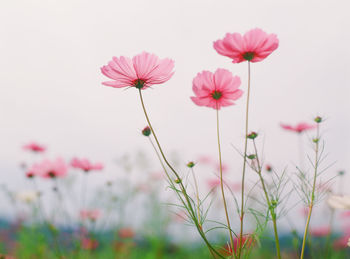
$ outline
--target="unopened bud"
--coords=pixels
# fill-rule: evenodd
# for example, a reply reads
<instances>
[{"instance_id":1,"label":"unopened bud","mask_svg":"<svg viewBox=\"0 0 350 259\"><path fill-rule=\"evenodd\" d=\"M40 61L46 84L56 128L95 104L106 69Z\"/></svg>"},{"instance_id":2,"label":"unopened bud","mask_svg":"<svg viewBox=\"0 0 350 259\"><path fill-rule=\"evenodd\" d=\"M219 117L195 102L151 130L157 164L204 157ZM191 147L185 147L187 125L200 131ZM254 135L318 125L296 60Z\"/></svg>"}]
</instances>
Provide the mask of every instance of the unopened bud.
<instances>
[{"instance_id":1,"label":"unopened bud","mask_svg":"<svg viewBox=\"0 0 350 259\"><path fill-rule=\"evenodd\" d=\"M345 173L345 171L340 171L339 170L338 175L343 176Z\"/></svg>"},{"instance_id":2,"label":"unopened bud","mask_svg":"<svg viewBox=\"0 0 350 259\"><path fill-rule=\"evenodd\" d=\"M149 126L147 126L142 130L142 134L147 137L150 136L151 132L151 130Z\"/></svg>"},{"instance_id":3,"label":"unopened bud","mask_svg":"<svg viewBox=\"0 0 350 259\"><path fill-rule=\"evenodd\" d=\"M248 137L246 138L254 140L258 135L256 132L252 132L246 136Z\"/></svg>"},{"instance_id":4,"label":"unopened bud","mask_svg":"<svg viewBox=\"0 0 350 259\"><path fill-rule=\"evenodd\" d=\"M180 184L181 183L181 179L178 178L174 180L176 182L174 183Z\"/></svg>"},{"instance_id":5,"label":"unopened bud","mask_svg":"<svg viewBox=\"0 0 350 259\"><path fill-rule=\"evenodd\" d=\"M270 165L266 165L265 169L267 170L265 171L271 172L272 171L272 167Z\"/></svg>"},{"instance_id":6,"label":"unopened bud","mask_svg":"<svg viewBox=\"0 0 350 259\"><path fill-rule=\"evenodd\" d=\"M313 120L317 123L321 123L322 122L322 118L319 116L318 116Z\"/></svg>"},{"instance_id":7,"label":"unopened bud","mask_svg":"<svg viewBox=\"0 0 350 259\"><path fill-rule=\"evenodd\" d=\"M189 168L193 168L195 165L196 164L192 161L191 161L187 163L187 167Z\"/></svg>"},{"instance_id":8,"label":"unopened bud","mask_svg":"<svg viewBox=\"0 0 350 259\"><path fill-rule=\"evenodd\" d=\"M252 160L256 158L256 155L254 154L250 154L252 155L247 155L247 158Z\"/></svg>"}]
</instances>

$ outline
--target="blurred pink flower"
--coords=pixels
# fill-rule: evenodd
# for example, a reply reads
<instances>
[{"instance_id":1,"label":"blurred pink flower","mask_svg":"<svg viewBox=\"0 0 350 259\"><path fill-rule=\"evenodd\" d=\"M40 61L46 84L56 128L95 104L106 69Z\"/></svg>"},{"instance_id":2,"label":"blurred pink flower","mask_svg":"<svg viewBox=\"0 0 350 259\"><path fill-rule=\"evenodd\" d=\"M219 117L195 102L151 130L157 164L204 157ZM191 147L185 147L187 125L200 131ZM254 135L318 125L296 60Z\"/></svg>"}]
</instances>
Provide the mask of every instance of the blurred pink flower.
<instances>
[{"instance_id":1,"label":"blurred pink flower","mask_svg":"<svg viewBox=\"0 0 350 259\"><path fill-rule=\"evenodd\" d=\"M207 183L210 189L212 189L216 188L220 186L220 179L211 179L207 180Z\"/></svg>"},{"instance_id":2,"label":"blurred pink flower","mask_svg":"<svg viewBox=\"0 0 350 259\"><path fill-rule=\"evenodd\" d=\"M209 71L203 71L196 76L193 80L193 91L196 96L191 98L194 103L199 106L205 106L210 107L214 109L219 109L222 107L227 106L234 105L234 101L238 99L242 96L243 92L242 90L238 89L241 83L241 79L237 76L233 76L231 72L225 69L217 69L214 74Z\"/></svg>"},{"instance_id":3,"label":"blurred pink flower","mask_svg":"<svg viewBox=\"0 0 350 259\"><path fill-rule=\"evenodd\" d=\"M348 247L348 243L349 241L350 235L343 235L343 236L337 239L333 242L333 247L336 249L344 249Z\"/></svg>"},{"instance_id":4,"label":"blurred pink flower","mask_svg":"<svg viewBox=\"0 0 350 259\"><path fill-rule=\"evenodd\" d=\"M170 59L159 59L156 55L147 53L148 52L143 52L135 56L132 59L122 56L118 58L114 56L111 61L107 65L102 67L101 71L104 75L113 80L101 83L104 85L113 87L117 88L128 87L135 87L139 89L145 89L155 84L161 84L169 80L173 76L174 61Z\"/></svg>"},{"instance_id":5,"label":"blurred pink flower","mask_svg":"<svg viewBox=\"0 0 350 259\"><path fill-rule=\"evenodd\" d=\"M213 162L213 160L210 156L206 155L202 155L198 157L198 161L202 164L209 164Z\"/></svg>"},{"instance_id":6,"label":"blurred pink flower","mask_svg":"<svg viewBox=\"0 0 350 259\"><path fill-rule=\"evenodd\" d=\"M93 210L81 210L80 212L80 216L83 220L88 219L86 220L96 221L101 215L101 214L100 210L95 209Z\"/></svg>"},{"instance_id":7,"label":"blurred pink flower","mask_svg":"<svg viewBox=\"0 0 350 259\"><path fill-rule=\"evenodd\" d=\"M231 184L231 188L233 192L237 192L241 190L242 186L241 183L237 182L238 183L233 183Z\"/></svg>"},{"instance_id":8,"label":"blurred pink flower","mask_svg":"<svg viewBox=\"0 0 350 259\"><path fill-rule=\"evenodd\" d=\"M342 219L346 219L350 220L350 210L348 211L342 212L340 215L340 216Z\"/></svg>"},{"instance_id":9,"label":"blurred pink flower","mask_svg":"<svg viewBox=\"0 0 350 259\"><path fill-rule=\"evenodd\" d=\"M32 143L29 143L25 145L23 145L23 149L26 150L32 151L35 152L44 152L46 149L47 148L42 145L35 142L30 142Z\"/></svg>"},{"instance_id":10,"label":"blurred pink flower","mask_svg":"<svg viewBox=\"0 0 350 259\"><path fill-rule=\"evenodd\" d=\"M280 125L283 129L299 133L303 133L305 131L313 129L317 126L306 123L302 122L294 126L281 123Z\"/></svg>"},{"instance_id":11,"label":"blurred pink flower","mask_svg":"<svg viewBox=\"0 0 350 259\"><path fill-rule=\"evenodd\" d=\"M86 172L88 172L94 170L102 170L104 167L102 163L96 163L94 164L87 159L85 158L80 159L76 158L73 158L71 162L71 166L75 168L80 169Z\"/></svg>"},{"instance_id":12,"label":"blurred pink flower","mask_svg":"<svg viewBox=\"0 0 350 259\"><path fill-rule=\"evenodd\" d=\"M225 173L228 171L229 167L227 164L222 164L222 172ZM221 164L217 163L215 168L218 172L220 169L220 165Z\"/></svg>"},{"instance_id":13,"label":"blurred pink flower","mask_svg":"<svg viewBox=\"0 0 350 259\"><path fill-rule=\"evenodd\" d=\"M224 39L215 41L213 45L215 50L220 54L228 57L233 59L232 63L238 63L246 61L254 62L258 62L263 60L271 54L275 50L276 50L279 44L279 40L275 34L268 34L262 30L258 28L249 31L242 36L241 34L237 33L227 33Z\"/></svg>"},{"instance_id":14,"label":"blurred pink flower","mask_svg":"<svg viewBox=\"0 0 350 259\"><path fill-rule=\"evenodd\" d=\"M33 164L33 165L26 173L27 177L39 176L45 178L51 178L62 177L66 176L67 172L68 172L68 168L63 159L61 158L56 158L56 160L50 160L46 159L39 163Z\"/></svg>"},{"instance_id":15,"label":"blurred pink flower","mask_svg":"<svg viewBox=\"0 0 350 259\"><path fill-rule=\"evenodd\" d=\"M310 231L310 235L314 236L315 237L322 237L326 236L330 234L331 230L329 226L321 226L323 227L311 228Z\"/></svg>"},{"instance_id":16,"label":"blurred pink flower","mask_svg":"<svg viewBox=\"0 0 350 259\"><path fill-rule=\"evenodd\" d=\"M88 250L95 250L98 246L99 244L97 240L90 238L83 237L83 239L81 241L81 245L83 249Z\"/></svg>"}]
</instances>

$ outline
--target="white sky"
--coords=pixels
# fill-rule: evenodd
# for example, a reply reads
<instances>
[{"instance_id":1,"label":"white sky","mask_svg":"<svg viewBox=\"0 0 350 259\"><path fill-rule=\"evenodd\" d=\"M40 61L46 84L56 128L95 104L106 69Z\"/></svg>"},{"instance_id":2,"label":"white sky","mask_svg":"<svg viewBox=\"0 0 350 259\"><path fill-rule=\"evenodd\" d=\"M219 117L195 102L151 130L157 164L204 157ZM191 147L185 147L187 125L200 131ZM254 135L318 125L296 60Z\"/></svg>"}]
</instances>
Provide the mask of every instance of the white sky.
<instances>
[{"instance_id":1,"label":"white sky","mask_svg":"<svg viewBox=\"0 0 350 259\"><path fill-rule=\"evenodd\" d=\"M18 177L17 164L23 156L20 148L23 143L33 140L46 144L50 149L49 155L62 155L68 158L74 155L89 157L94 160L111 162L116 156L140 149L151 150L138 131L146 125L136 91L132 89L125 91L102 86L101 82L107 79L98 70L114 56L132 56L144 50L175 60L175 74L169 82L144 92L145 99L151 118L166 151L175 150L181 153L183 161L194 159L197 154L211 154L216 156L215 119L214 110L195 106L188 97L192 95L191 83L194 76L204 69L213 71L219 67L225 68L242 77L242 90L246 90L247 64L232 64L228 58L218 55L212 47L212 42L224 36L226 32L244 32L257 26L270 33L276 33L280 41L280 47L264 61L252 65L251 130L259 131L265 138L265 158L279 168L297 161L297 137L282 131L279 126L279 122L294 123L310 120L318 114L326 118L324 135L330 162L338 161L330 172L330 176L340 169L349 170L349 97L350 23L348 13L350 6L348 1L231 1L185 0L115 1L34 0L26 1L13 0L1 2L0 15L0 144L0 180L14 183ZM245 102L243 98L236 105L221 111L223 152L225 161L237 162L233 175L239 179L241 162L231 143L241 149L243 145L244 107Z\"/></svg>"}]
</instances>

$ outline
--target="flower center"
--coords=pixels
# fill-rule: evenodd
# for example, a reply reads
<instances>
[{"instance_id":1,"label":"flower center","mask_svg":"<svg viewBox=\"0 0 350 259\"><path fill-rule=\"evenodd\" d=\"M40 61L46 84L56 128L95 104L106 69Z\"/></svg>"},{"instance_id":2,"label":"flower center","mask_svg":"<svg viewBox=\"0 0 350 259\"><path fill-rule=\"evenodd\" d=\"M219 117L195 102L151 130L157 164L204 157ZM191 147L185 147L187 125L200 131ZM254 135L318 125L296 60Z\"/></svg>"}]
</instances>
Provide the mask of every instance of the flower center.
<instances>
[{"instance_id":1,"label":"flower center","mask_svg":"<svg viewBox=\"0 0 350 259\"><path fill-rule=\"evenodd\" d=\"M211 95L215 100L219 100L222 96L222 93L216 90L212 92Z\"/></svg>"},{"instance_id":2,"label":"flower center","mask_svg":"<svg viewBox=\"0 0 350 259\"><path fill-rule=\"evenodd\" d=\"M135 79L133 83L136 88L141 89L144 87L145 81L146 80L139 79Z\"/></svg>"},{"instance_id":3,"label":"flower center","mask_svg":"<svg viewBox=\"0 0 350 259\"><path fill-rule=\"evenodd\" d=\"M242 55L245 60L251 61L254 57L255 54L252 52L247 52Z\"/></svg>"}]
</instances>

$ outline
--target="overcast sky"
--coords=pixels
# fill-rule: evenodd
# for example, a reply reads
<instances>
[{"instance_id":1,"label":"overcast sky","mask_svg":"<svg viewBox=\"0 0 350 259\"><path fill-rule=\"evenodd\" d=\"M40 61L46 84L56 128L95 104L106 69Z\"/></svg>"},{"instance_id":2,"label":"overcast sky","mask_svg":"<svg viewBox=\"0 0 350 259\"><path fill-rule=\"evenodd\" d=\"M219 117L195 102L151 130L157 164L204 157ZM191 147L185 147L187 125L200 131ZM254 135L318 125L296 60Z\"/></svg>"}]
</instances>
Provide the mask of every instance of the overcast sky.
<instances>
[{"instance_id":1,"label":"overcast sky","mask_svg":"<svg viewBox=\"0 0 350 259\"><path fill-rule=\"evenodd\" d=\"M0 144L0 180L14 184L18 176L17 164L23 157L22 144L34 140L49 146L48 158L59 155L69 158L75 155L82 156L108 163L125 152L131 153L138 149L151 150L139 132L146 124L135 89L123 90L102 86L101 82L107 80L98 70L114 56L124 55L131 57L145 50L156 54L162 58L168 57L175 60L175 73L172 79L166 83L144 91L144 97L152 121L166 152L178 151L183 161L195 159L201 153L217 156L215 129L215 113L212 109L195 106L189 98L192 94L191 83L194 76L203 69L213 71L220 67L228 69L242 78L242 89L246 90L247 78L247 63L232 64L228 58L218 55L212 46L213 41L223 37L227 32L243 32L258 27L269 33L276 33L280 41L279 48L263 62L252 64L252 85L250 129L257 131L263 136L265 145L265 159L280 168L297 162L297 137L280 129L279 122L294 124L301 121L311 121L317 114L327 118L323 126L329 163L338 161L331 169L330 176L340 169L349 170L349 95L350 25L348 13L350 6L348 1L289 1L175 0L123 1L31 0L25 1L2 1L0 11ZM232 147L243 148L245 97L234 106L220 110L224 160L233 165L233 176L240 179L240 158ZM304 142L307 149L308 140L305 136Z\"/></svg>"}]
</instances>

